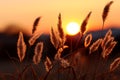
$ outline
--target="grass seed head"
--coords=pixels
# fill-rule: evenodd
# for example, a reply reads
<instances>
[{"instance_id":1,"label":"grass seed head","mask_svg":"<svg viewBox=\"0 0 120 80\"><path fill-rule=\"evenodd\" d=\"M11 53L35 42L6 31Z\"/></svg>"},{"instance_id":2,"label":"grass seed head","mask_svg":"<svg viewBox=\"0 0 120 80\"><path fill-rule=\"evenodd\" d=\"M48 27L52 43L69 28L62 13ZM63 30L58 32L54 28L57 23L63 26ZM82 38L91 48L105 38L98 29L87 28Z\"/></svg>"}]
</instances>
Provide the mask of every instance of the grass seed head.
<instances>
[{"instance_id":1,"label":"grass seed head","mask_svg":"<svg viewBox=\"0 0 120 80\"><path fill-rule=\"evenodd\" d=\"M59 48L54 58L56 60L60 60L61 58L61 54L63 50L63 48Z\"/></svg>"},{"instance_id":2,"label":"grass seed head","mask_svg":"<svg viewBox=\"0 0 120 80\"><path fill-rule=\"evenodd\" d=\"M32 34L35 32L39 22L41 18L42 17L37 17L34 22L32 32Z\"/></svg>"},{"instance_id":3,"label":"grass seed head","mask_svg":"<svg viewBox=\"0 0 120 80\"><path fill-rule=\"evenodd\" d=\"M60 41L53 28L51 28L50 39L51 42L56 49L58 49Z\"/></svg>"},{"instance_id":4,"label":"grass seed head","mask_svg":"<svg viewBox=\"0 0 120 80\"><path fill-rule=\"evenodd\" d=\"M105 48L107 49L104 49L102 53L102 57L105 58L111 53L117 43L118 42L114 41L110 43L108 47Z\"/></svg>"},{"instance_id":5,"label":"grass seed head","mask_svg":"<svg viewBox=\"0 0 120 80\"><path fill-rule=\"evenodd\" d=\"M40 62L42 56L43 48L43 44L44 43L41 42L37 43L37 44L35 48L35 52L33 53L35 53L33 57L33 61L36 65L37 64Z\"/></svg>"},{"instance_id":6,"label":"grass seed head","mask_svg":"<svg viewBox=\"0 0 120 80\"><path fill-rule=\"evenodd\" d=\"M20 62L22 62L25 56L26 50L26 45L24 41L23 34L21 31L19 34L19 37L17 43L17 52Z\"/></svg>"},{"instance_id":7,"label":"grass seed head","mask_svg":"<svg viewBox=\"0 0 120 80\"><path fill-rule=\"evenodd\" d=\"M101 44L102 50L104 47L104 46L109 39L111 38L112 34L112 33L111 29L109 29L104 38Z\"/></svg>"},{"instance_id":8,"label":"grass seed head","mask_svg":"<svg viewBox=\"0 0 120 80\"><path fill-rule=\"evenodd\" d=\"M62 40L63 38L64 40L65 36L62 26L61 14L59 14L58 19L58 30L59 36Z\"/></svg>"},{"instance_id":9,"label":"grass seed head","mask_svg":"<svg viewBox=\"0 0 120 80\"><path fill-rule=\"evenodd\" d=\"M99 39L91 45L89 49L89 54L90 54L95 51L98 50L99 47L102 41L102 39Z\"/></svg>"},{"instance_id":10,"label":"grass seed head","mask_svg":"<svg viewBox=\"0 0 120 80\"><path fill-rule=\"evenodd\" d=\"M114 1L111 1L107 4L106 5L104 8L102 15L103 22L103 26L104 26L104 23L108 15L109 10L111 5L113 2ZM101 28L103 29L103 27Z\"/></svg>"},{"instance_id":11,"label":"grass seed head","mask_svg":"<svg viewBox=\"0 0 120 80\"><path fill-rule=\"evenodd\" d=\"M114 41L114 37L110 37L107 41L103 47L103 49L105 49L111 45L111 41L112 43Z\"/></svg>"},{"instance_id":12,"label":"grass seed head","mask_svg":"<svg viewBox=\"0 0 120 80\"><path fill-rule=\"evenodd\" d=\"M34 54L33 59L34 64L38 64L40 62L41 58L41 56L39 55L35 55Z\"/></svg>"},{"instance_id":13,"label":"grass seed head","mask_svg":"<svg viewBox=\"0 0 120 80\"><path fill-rule=\"evenodd\" d=\"M33 34L31 38L30 38L28 42L29 42L30 46L34 45L35 41L40 37L41 33L36 33L34 34Z\"/></svg>"},{"instance_id":14,"label":"grass seed head","mask_svg":"<svg viewBox=\"0 0 120 80\"><path fill-rule=\"evenodd\" d=\"M44 62L45 68L47 72L52 68L52 63L48 57L46 57L46 61Z\"/></svg>"},{"instance_id":15,"label":"grass seed head","mask_svg":"<svg viewBox=\"0 0 120 80\"><path fill-rule=\"evenodd\" d=\"M120 57L118 58L116 58L110 65L110 71L114 71L120 64Z\"/></svg>"},{"instance_id":16,"label":"grass seed head","mask_svg":"<svg viewBox=\"0 0 120 80\"><path fill-rule=\"evenodd\" d=\"M82 35L86 30L86 26L88 23L89 18L92 12L89 12L89 13L86 17L84 21L83 20L80 30L81 28Z\"/></svg>"},{"instance_id":17,"label":"grass seed head","mask_svg":"<svg viewBox=\"0 0 120 80\"><path fill-rule=\"evenodd\" d=\"M90 45L92 38L92 34L88 34L85 38L84 45L86 47L88 47Z\"/></svg>"}]
</instances>

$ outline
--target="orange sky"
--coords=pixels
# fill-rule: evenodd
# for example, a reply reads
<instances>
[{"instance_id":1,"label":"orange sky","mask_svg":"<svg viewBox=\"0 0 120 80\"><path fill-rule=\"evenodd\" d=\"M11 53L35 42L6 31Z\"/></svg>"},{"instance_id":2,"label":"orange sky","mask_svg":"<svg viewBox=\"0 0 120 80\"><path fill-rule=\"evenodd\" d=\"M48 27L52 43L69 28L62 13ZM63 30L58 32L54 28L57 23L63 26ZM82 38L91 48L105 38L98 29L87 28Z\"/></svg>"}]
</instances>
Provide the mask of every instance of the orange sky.
<instances>
[{"instance_id":1,"label":"orange sky","mask_svg":"<svg viewBox=\"0 0 120 80\"><path fill-rule=\"evenodd\" d=\"M0 3L0 30L2 30L6 24L11 23L15 23L19 25L24 29L26 29L30 32L31 32L32 26L35 18L39 16L43 16L42 17L41 21L39 25L40 25L38 29L39 30L43 32L47 32L49 31L51 26L56 27L57 25L57 17L59 13L59 11L62 15L63 27L67 27L65 26L70 22L76 22L80 25L82 21L88 13L90 11L92 11L92 16L91 14L90 20L88 24L88 30L96 29L100 29L102 25L102 20L101 15L104 7L106 3L107 3L111 0L1 0ZM106 21L105 26L109 26L112 25L116 26L120 26L120 0L113 0L114 2L110 8L110 11Z\"/></svg>"}]
</instances>

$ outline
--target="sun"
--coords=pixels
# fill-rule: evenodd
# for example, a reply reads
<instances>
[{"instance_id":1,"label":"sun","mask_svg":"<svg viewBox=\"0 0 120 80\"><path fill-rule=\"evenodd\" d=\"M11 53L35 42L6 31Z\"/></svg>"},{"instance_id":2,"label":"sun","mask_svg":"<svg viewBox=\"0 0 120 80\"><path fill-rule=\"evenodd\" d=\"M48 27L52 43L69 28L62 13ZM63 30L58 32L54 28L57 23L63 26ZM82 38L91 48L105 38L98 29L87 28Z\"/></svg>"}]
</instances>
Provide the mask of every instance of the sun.
<instances>
[{"instance_id":1,"label":"sun","mask_svg":"<svg viewBox=\"0 0 120 80\"><path fill-rule=\"evenodd\" d=\"M74 22L70 22L66 27L66 34L71 35L75 35L80 31L80 27L78 23Z\"/></svg>"}]
</instances>

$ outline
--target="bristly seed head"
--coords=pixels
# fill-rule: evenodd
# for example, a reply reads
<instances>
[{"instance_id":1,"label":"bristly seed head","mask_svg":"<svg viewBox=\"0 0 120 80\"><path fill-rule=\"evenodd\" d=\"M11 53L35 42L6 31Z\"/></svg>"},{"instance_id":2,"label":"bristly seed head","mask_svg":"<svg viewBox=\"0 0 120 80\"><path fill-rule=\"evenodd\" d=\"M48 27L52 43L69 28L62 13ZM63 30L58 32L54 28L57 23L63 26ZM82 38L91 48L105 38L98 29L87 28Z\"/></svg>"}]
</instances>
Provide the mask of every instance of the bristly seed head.
<instances>
[{"instance_id":1,"label":"bristly seed head","mask_svg":"<svg viewBox=\"0 0 120 80\"><path fill-rule=\"evenodd\" d=\"M111 29L109 29L104 38L101 44L102 50L104 47L104 46L109 39L111 38L112 34L112 33Z\"/></svg>"},{"instance_id":2,"label":"bristly seed head","mask_svg":"<svg viewBox=\"0 0 120 80\"><path fill-rule=\"evenodd\" d=\"M26 50L26 45L24 41L23 34L21 31L19 34L19 36L17 44L17 52L20 62L22 62L25 56Z\"/></svg>"},{"instance_id":3,"label":"bristly seed head","mask_svg":"<svg viewBox=\"0 0 120 80\"><path fill-rule=\"evenodd\" d=\"M62 39L64 39L65 35L63 29L62 30L62 25L61 14L59 14L58 19L58 27L59 37Z\"/></svg>"},{"instance_id":4,"label":"bristly seed head","mask_svg":"<svg viewBox=\"0 0 120 80\"><path fill-rule=\"evenodd\" d=\"M102 30L103 30L104 24L105 21L108 15L109 10L111 5L113 2L114 1L110 1L104 8L102 16L103 22Z\"/></svg>"},{"instance_id":5,"label":"bristly seed head","mask_svg":"<svg viewBox=\"0 0 120 80\"><path fill-rule=\"evenodd\" d=\"M52 68L52 63L48 57L46 57L46 61L44 62L45 68L47 72Z\"/></svg>"},{"instance_id":6,"label":"bristly seed head","mask_svg":"<svg viewBox=\"0 0 120 80\"><path fill-rule=\"evenodd\" d=\"M51 42L56 49L58 49L60 42L60 40L58 36L57 37L57 32L56 34L53 28L51 28L50 39Z\"/></svg>"},{"instance_id":7,"label":"bristly seed head","mask_svg":"<svg viewBox=\"0 0 120 80\"><path fill-rule=\"evenodd\" d=\"M110 71L114 71L120 64L120 57L118 58L116 58L110 65Z\"/></svg>"},{"instance_id":8,"label":"bristly seed head","mask_svg":"<svg viewBox=\"0 0 120 80\"><path fill-rule=\"evenodd\" d=\"M92 34L88 34L85 38L84 45L86 47L88 47L90 45L92 38Z\"/></svg>"},{"instance_id":9,"label":"bristly seed head","mask_svg":"<svg viewBox=\"0 0 120 80\"><path fill-rule=\"evenodd\" d=\"M82 34L84 34L84 33L86 30L86 26L88 23L89 18L92 12L89 12L89 13L86 17L84 21L83 21L80 29L81 29Z\"/></svg>"},{"instance_id":10,"label":"bristly seed head","mask_svg":"<svg viewBox=\"0 0 120 80\"><path fill-rule=\"evenodd\" d=\"M42 56L43 48L43 44L44 43L41 42L37 43L37 44L35 48L35 52L33 53L35 53L33 57L33 60L34 64L38 64L40 61Z\"/></svg>"},{"instance_id":11,"label":"bristly seed head","mask_svg":"<svg viewBox=\"0 0 120 80\"><path fill-rule=\"evenodd\" d=\"M34 45L35 41L40 37L41 33L36 33L34 34L33 34L31 38L30 38L28 42L29 42L30 46Z\"/></svg>"},{"instance_id":12,"label":"bristly seed head","mask_svg":"<svg viewBox=\"0 0 120 80\"><path fill-rule=\"evenodd\" d=\"M105 48L107 49L103 49L102 56L104 58L106 58L112 51L115 46L116 46L117 42L115 41L112 42L108 44L110 45Z\"/></svg>"},{"instance_id":13,"label":"bristly seed head","mask_svg":"<svg viewBox=\"0 0 120 80\"><path fill-rule=\"evenodd\" d=\"M33 35L34 33L35 32L39 22L41 18L42 17L37 17L34 22L32 32Z\"/></svg>"},{"instance_id":14,"label":"bristly seed head","mask_svg":"<svg viewBox=\"0 0 120 80\"><path fill-rule=\"evenodd\" d=\"M91 45L89 49L89 54L90 54L95 51L98 50L99 47L102 41L102 39L99 39Z\"/></svg>"}]
</instances>

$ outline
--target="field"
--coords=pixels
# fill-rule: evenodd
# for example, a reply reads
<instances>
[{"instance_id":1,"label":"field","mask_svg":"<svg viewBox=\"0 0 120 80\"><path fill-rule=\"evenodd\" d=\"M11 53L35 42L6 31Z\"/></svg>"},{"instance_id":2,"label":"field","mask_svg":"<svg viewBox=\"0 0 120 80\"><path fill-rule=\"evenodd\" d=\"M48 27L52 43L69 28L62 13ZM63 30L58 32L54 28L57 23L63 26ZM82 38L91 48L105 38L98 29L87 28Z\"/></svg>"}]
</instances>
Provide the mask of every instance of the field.
<instances>
[{"instance_id":1,"label":"field","mask_svg":"<svg viewBox=\"0 0 120 80\"><path fill-rule=\"evenodd\" d=\"M42 34L36 31L38 23L39 22L41 17L36 18L33 24L32 35L28 35L21 31L16 32L18 33L8 35L4 33L0 33L0 60L1 58L0 65L0 80L119 80L120 78L120 65L119 67L120 61L120 50L118 49L120 46L119 39L120 41L120 34L119 29L112 28L108 29L104 29L105 22L108 15L109 9L113 2L114 1L110 1L104 8L102 16L103 24L101 30L92 32L88 32L85 30L92 12L90 11L83 21L81 25L80 32L74 36L66 35L62 27L62 21L61 14L58 15L58 19L57 30L55 30L52 26L50 34Z\"/></svg>"}]
</instances>

